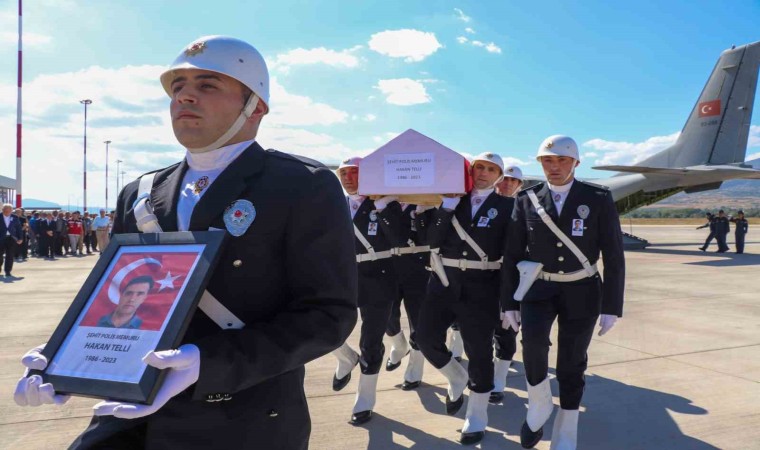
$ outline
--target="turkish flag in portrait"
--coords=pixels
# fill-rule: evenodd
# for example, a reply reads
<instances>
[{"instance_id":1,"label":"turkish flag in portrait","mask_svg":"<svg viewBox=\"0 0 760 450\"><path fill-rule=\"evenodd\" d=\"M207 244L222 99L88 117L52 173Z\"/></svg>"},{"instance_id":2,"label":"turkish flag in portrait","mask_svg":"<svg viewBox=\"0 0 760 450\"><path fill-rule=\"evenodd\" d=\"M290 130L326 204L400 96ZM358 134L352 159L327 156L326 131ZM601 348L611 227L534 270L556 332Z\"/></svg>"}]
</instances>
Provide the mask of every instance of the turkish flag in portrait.
<instances>
[{"instance_id":1,"label":"turkish flag in portrait","mask_svg":"<svg viewBox=\"0 0 760 450\"><path fill-rule=\"evenodd\" d=\"M467 158L463 158L464 160L464 182L465 192L468 193L473 189L473 180L470 171L470 164Z\"/></svg>"},{"instance_id":2,"label":"turkish flag in portrait","mask_svg":"<svg viewBox=\"0 0 760 450\"><path fill-rule=\"evenodd\" d=\"M101 287L80 325L97 327L100 320L112 314L119 303L122 292L130 281L138 277L148 276L153 281L153 285L144 301L137 308L133 315L142 321L139 330L160 330L172 305L178 300L182 288L191 269L199 257L199 253L187 252L153 252L151 253L125 253L121 255L110 272L106 274L106 280Z\"/></svg>"},{"instance_id":3,"label":"turkish flag in portrait","mask_svg":"<svg viewBox=\"0 0 760 450\"><path fill-rule=\"evenodd\" d=\"M698 104L698 117L706 117L720 115L721 111L721 103L720 99L710 101L706 102L702 102Z\"/></svg>"}]
</instances>

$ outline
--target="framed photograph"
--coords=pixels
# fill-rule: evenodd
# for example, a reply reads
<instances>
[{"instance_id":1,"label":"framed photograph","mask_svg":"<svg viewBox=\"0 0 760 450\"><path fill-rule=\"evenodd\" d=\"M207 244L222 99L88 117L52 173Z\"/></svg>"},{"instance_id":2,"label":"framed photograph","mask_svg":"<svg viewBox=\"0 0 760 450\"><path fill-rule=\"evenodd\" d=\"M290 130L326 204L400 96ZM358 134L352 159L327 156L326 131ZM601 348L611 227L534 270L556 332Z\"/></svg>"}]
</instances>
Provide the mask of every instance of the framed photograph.
<instances>
[{"instance_id":1,"label":"framed photograph","mask_svg":"<svg viewBox=\"0 0 760 450\"><path fill-rule=\"evenodd\" d=\"M220 255L227 233L220 231L205 232L177 232L115 235L90 274L42 352L49 360L47 368L40 372L45 382L52 382L57 392L62 393L140 403L151 404L162 379L162 371L144 363L142 359L149 351L173 349L179 346Z\"/></svg>"}]
</instances>

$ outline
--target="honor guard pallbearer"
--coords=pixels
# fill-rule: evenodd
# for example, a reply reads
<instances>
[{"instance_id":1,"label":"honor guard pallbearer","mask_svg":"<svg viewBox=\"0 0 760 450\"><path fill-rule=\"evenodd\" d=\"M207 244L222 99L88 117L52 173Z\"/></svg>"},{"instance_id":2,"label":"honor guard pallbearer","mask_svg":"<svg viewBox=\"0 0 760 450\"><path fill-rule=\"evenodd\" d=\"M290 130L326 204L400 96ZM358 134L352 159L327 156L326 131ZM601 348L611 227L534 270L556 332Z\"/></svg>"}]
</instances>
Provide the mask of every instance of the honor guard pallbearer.
<instances>
[{"instance_id":1,"label":"honor guard pallbearer","mask_svg":"<svg viewBox=\"0 0 760 450\"><path fill-rule=\"evenodd\" d=\"M186 47L160 79L169 98L174 134L188 152L180 163L145 175L125 187L119 197L112 233L224 230L231 235L179 349L148 353L145 362L168 372L152 406L106 401L95 405L92 423L70 448L165 449L251 448L292 450L308 448L310 419L303 387L306 363L334 350L347 338L356 323L356 261L351 246L351 226L345 199L331 170L314 161L263 148L255 140L259 125L269 108L269 76L263 57L249 44L233 38L214 36L201 38ZM66 399L34 376L21 378L14 397L18 404L63 403ZM21 360L27 368L43 369L48 361L35 349Z\"/></svg>"},{"instance_id":2,"label":"honor guard pallbearer","mask_svg":"<svg viewBox=\"0 0 760 450\"><path fill-rule=\"evenodd\" d=\"M490 395L489 402L493 404L499 404L503 399L506 386L509 369L514 355L516 351L516 339L517 331L511 328L503 328L497 325L494 335L494 388ZM518 166L506 166L504 172L504 177L500 182L496 184L496 192L500 195L510 198L515 198L524 184L522 171Z\"/></svg>"},{"instance_id":3,"label":"honor guard pallbearer","mask_svg":"<svg viewBox=\"0 0 760 450\"><path fill-rule=\"evenodd\" d=\"M499 270L506 240L510 214L515 200L495 194L494 185L502 178L504 167L501 157L492 153L484 153L473 159L471 169L475 188L463 197L445 197L438 210L430 211L425 240L431 247L431 264L443 267L442 272L431 276L426 297L420 312L417 341L426 359L446 377L449 383L446 401L446 412L451 415L455 414L463 404L463 391L469 383L470 392L466 416L460 440L464 444L473 444L482 440L487 423L487 407L494 380L494 368L492 359L494 330L499 324ZM469 362L467 370L454 358L446 346L446 331L456 321L459 325Z\"/></svg>"},{"instance_id":4,"label":"honor guard pallbearer","mask_svg":"<svg viewBox=\"0 0 760 450\"><path fill-rule=\"evenodd\" d=\"M396 253L398 238L403 233L401 224L402 210L395 197L384 197L374 201L365 196L358 195L358 182L361 158L353 157L342 162L337 170L342 186L348 194L344 201L348 203L353 226L350 235L354 237L355 260L358 265L358 283L359 293L358 302L361 318L360 353L356 352L346 343L332 353L339 362L333 378L333 390L338 391L344 388L350 380L353 367L359 363L361 374L350 423L356 425L364 423L371 419L376 397L376 388L385 350L383 340L394 303L399 294L399 283L396 268L392 259Z\"/></svg>"},{"instance_id":5,"label":"honor guard pallbearer","mask_svg":"<svg viewBox=\"0 0 760 450\"><path fill-rule=\"evenodd\" d=\"M574 169L580 163L576 144L570 137L555 135L544 140L538 150L537 159L542 165L547 181L518 194L511 220L507 248L504 258L502 291L503 327L517 330L522 322L523 361L525 365L529 402L527 416L521 430L521 443L524 448L533 448L543 436L543 427L554 409L548 374L549 335L555 321L559 324L556 372L560 396L560 408L554 420L551 450L571 450L576 448L579 408L584 388L584 375L587 365L587 352L598 317L601 328L600 335L606 334L622 314L625 270L621 228L612 196L608 190L574 179ZM599 275L596 264L601 254L604 261L603 281Z\"/></svg>"}]
</instances>

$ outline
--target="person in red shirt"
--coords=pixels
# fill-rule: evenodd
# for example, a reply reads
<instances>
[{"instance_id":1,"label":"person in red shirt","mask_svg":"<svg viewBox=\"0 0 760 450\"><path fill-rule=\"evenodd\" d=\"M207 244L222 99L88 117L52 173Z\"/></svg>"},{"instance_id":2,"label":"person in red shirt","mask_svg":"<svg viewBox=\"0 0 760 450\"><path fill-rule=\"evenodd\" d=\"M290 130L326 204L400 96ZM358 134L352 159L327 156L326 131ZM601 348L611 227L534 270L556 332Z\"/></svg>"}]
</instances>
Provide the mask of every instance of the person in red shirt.
<instances>
[{"instance_id":1,"label":"person in red shirt","mask_svg":"<svg viewBox=\"0 0 760 450\"><path fill-rule=\"evenodd\" d=\"M71 252L74 253L78 250L78 254L82 257L83 229L83 224L78 211L75 211L67 222L68 226L68 235L71 247Z\"/></svg>"}]
</instances>

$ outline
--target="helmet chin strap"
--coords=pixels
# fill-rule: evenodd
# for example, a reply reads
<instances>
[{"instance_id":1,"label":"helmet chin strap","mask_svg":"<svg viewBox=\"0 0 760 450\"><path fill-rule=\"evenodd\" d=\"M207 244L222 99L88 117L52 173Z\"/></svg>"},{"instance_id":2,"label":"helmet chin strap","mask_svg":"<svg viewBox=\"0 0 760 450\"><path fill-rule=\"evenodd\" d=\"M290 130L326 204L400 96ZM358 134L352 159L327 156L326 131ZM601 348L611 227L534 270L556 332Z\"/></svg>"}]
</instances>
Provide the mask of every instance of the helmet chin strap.
<instances>
[{"instance_id":1,"label":"helmet chin strap","mask_svg":"<svg viewBox=\"0 0 760 450\"><path fill-rule=\"evenodd\" d=\"M198 148L193 148L187 147L187 150L193 153L205 153L219 148L223 146L242 129L246 121L253 113L258 103L259 97L254 93L252 93L249 98L244 107L235 121L225 133L212 143L206 146Z\"/></svg>"}]
</instances>

